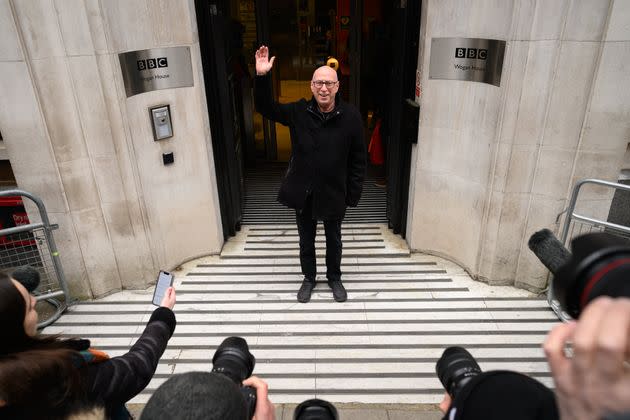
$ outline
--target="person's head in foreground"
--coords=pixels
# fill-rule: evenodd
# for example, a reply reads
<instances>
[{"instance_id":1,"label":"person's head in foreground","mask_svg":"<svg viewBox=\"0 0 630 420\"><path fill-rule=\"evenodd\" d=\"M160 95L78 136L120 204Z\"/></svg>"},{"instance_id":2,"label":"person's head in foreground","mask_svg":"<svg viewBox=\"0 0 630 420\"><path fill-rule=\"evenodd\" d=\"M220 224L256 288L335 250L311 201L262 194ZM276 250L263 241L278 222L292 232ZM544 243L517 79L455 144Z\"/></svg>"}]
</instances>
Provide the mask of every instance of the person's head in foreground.
<instances>
[{"instance_id":1,"label":"person's head in foreground","mask_svg":"<svg viewBox=\"0 0 630 420\"><path fill-rule=\"evenodd\" d=\"M161 419L212 420L248 420L245 400L236 384L224 375L208 372L191 372L172 376L155 391L143 410L141 420Z\"/></svg>"},{"instance_id":2,"label":"person's head in foreground","mask_svg":"<svg viewBox=\"0 0 630 420\"><path fill-rule=\"evenodd\" d=\"M0 323L3 333L3 338L0 342L0 418L58 418L63 416L74 403L82 399L82 390L74 352L67 344L53 336L41 337L37 335L38 314L35 309L36 300L22 284L0 272Z\"/></svg>"}]
</instances>

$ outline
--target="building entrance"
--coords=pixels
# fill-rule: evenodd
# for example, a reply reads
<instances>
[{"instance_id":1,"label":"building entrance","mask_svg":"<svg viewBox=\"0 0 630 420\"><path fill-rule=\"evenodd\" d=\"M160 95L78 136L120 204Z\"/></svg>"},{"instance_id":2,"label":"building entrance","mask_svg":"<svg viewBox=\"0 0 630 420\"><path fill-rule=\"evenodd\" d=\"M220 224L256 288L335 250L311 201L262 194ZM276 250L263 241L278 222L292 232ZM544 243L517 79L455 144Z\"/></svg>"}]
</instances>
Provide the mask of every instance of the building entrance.
<instances>
[{"instance_id":1,"label":"building entrance","mask_svg":"<svg viewBox=\"0 0 630 420\"><path fill-rule=\"evenodd\" d=\"M246 192L261 185L247 181L256 178L256 172L268 174L269 165L276 169L287 163L292 150L288 128L265 119L253 108L254 53L261 44L267 45L276 59L272 75L275 99L283 103L311 97L309 81L314 70L332 57L337 60L340 91L344 99L358 107L363 117L367 144L377 121L381 120L381 135L386 157L382 165L370 167L368 185L378 193L373 202L376 213L364 212L364 221L384 221L391 202L396 204L402 192L401 176L408 183L409 173L391 172L392 165L401 166L397 156L386 153L392 149L398 154L404 153L396 147L400 140L401 113L400 105L405 99L396 85L402 83L403 66L413 66L411 73L415 77L417 53L417 29L413 44L405 45L409 38L399 36L401 20L418 18L414 23L419 27L419 3L412 13L408 13L410 2L377 0L366 2L359 0L225 0L216 2L196 1L197 16L215 158L221 201L226 237L232 235L247 218L242 213L252 207L264 212L263 203L245 203ZM394 42L400 43L399 54L406 48L413 51L413 64L401 54L394 58ZM406 95L412 99L414 78ZM389 185L396 187L394 196L389 191ZM395 207L397 212L404 207L399 204Z\"/></svg>"}]
</instances>

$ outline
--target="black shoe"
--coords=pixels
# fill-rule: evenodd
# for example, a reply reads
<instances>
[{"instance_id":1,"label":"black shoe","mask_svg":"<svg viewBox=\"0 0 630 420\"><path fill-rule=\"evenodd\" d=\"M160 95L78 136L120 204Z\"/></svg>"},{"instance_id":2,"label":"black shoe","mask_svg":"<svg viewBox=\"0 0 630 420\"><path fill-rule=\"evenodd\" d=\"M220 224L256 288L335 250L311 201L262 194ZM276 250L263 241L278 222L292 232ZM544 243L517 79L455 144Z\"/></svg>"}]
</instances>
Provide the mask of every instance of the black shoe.
<instances>
[{"instance_id":1,"label":"black shoe","mask_svg":"<svg viewBox=\"0 0 630 420\"><path fill-rule=\"evenodd\" d=\"M332 281L329 280L328 283L329 286L332 290L335 301L339 302L343 302L347 300L347 293L345 289L340 280Z\"/></svg>"},{"instance_id":2,"label":"black shoe","mask_svg":"<svg viewBox=\"0 0 630 420\"><path fill-rule=\"evenodd\" d=\"M297 298L298 302L305 303L310 301L312 291L315 286L315 280L307 278L304 278L303 282L297 294Z\"/></svg>"}]
</instances>

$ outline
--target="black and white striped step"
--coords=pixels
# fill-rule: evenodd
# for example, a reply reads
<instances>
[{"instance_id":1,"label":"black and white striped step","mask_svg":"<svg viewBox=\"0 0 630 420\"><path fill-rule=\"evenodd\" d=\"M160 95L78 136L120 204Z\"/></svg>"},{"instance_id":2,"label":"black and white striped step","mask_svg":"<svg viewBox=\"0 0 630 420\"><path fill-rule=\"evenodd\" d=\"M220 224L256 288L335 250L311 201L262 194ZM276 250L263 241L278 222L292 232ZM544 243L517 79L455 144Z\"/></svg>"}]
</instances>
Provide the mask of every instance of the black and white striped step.
<instances>
[{"instance_id":1,"label":"black and white striped step","mask_svg":"<svg viewBox=\"0 0 630 420\"><path fill-rule=\"evenodd\" d=\"M242 225L271 225L281 223L291 223L295 221L295 211L287 208L276 201L277 194L283 177L286 171L287 163L261 163L257 166L246 170L244 178L245 194L243 205ZM374 180L368 172L361 198L357 207L348 208L345 219L347 222L362 223L386 223L386 189L374 186Z\"/></svg>"},{"instance_id":2,"label":"black and white striped step","mask_svg":"<svg viewBox=\"0 0 630 420\"><path fill-rule=\"evenodd\" d=\"M294 224L273 226L244 226L241 232L227 243L221 255L201 258L186 264L176 274L178 325L153 379L145 391L131 401L135 403L146 402L154 390L172 374L194 370L210 370L213 352L225 337L238 334L246 339L257 359L254 373L268 380L272 400L277 403L296 403L316 396L335 402L381 403L437 403L444 392L435 374L435 363L446 346L459 345L466 347L478 360L482 369L513 369L526 373L548 385L553 385L541 346L547 332L558 321L545 301L531 296L527 292L507 287L491 287L471 280L460 267L437 257L409 253L403 240L393 234L383 225L344 224L342 231L344 245L371 242L383 244L386 249L343 250L342 271L349 298L344 304L335 302L325 280L324 259L318 259L318 283L310 303L300 304L295 300L301 277L297 249L285 249L282 245L296 245L298 240ZM73 307L44 332L69 334L90 338L95 346L115 355L124 353L141 333L154 308L150 303L152 290L122 292L97 301L81 303ZM248 244L271 247L264 252L245 249Z\"/></svg>"}]
</instances>

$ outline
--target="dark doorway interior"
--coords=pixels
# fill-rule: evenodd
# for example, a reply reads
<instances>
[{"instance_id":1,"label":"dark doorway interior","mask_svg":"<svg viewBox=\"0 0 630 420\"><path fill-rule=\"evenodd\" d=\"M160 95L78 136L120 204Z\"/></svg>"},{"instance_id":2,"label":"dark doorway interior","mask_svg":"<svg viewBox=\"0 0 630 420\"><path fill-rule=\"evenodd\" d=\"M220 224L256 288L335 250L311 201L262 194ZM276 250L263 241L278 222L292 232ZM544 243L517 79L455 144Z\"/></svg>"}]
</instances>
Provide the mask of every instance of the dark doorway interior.
<instances>
[{"instance_id":1,"label":"dark doorway interior","mask_svg":"<svg viewBox=\"0 0 630 420\"><path fill-rule=\"evenodd\" d=\"M253 105L254 51L262 44L269 45L271 53L277 57L274 68L274 94L281 103L311 97L309 81L313 71L333 56L340 62L338 71L343 98L359 107L364 118L367 144L377 121L381 120L381 136L386 158L384 165L370 167L367 189L375 191L367 201L382 214L366 212L357 220L381 222L387 217L389 225L396 233L405 231L410 149L409 137L404 131L405 99L413 98L418 44L420 1L356 0L222 0L218 1L196 0L197 17L221 207L224 236L232 236L249 217L243 215L251 206L260 210L261 203L245 204L246 198L265 188L251 179L264 180L270 172L282 177L282 169L291 154L288 128L264 119L255 111ZM265 189L267 195L275 196L274 191Z\"/></svg>"},{"instance_id":2,"label":"dark doorway interior","mask_svg":"<svg viewBox=\"0 0 630 420\"><path fill-rule=\"evenodd\" d=\"M420 25L420 0L412 1L401 1L392 8L388 21L385 43L390 46L386 57L390 65L384 76L387 84L384 97L383 118L384 133L383 137L386 151L387 205L387 216L390 228L405 237L407 218L408 194L410 175L411 144L417 141L418 110L415 101L415 74L417 69L418 49Z\"/></svg>"},{"instance_id":3,"label":"dark doorway interior","mask_svg":"<svg viewBox=\"0 0 630 420\"><path fill-rule=\"evenodd\" d=\"M254 135L248 128L251 118L245 124L245 117L251 109L251 99L248 100L248 83L252 82L239 50L242 45L242 26L230 18L229 1L210 3L204 0L195 1L201 52L201 57L204 74L206 95L210 124L224 239L235 234L242 222L243 183L244 156L249 155L244 150L248 141L246 135Z\"/></svg>"},{"instance_id":4,"label":"dark doorway interior","mask_svg":"<svg viewBox=\"0 0 630 420\"><path fill-rule=\"evenodd\" d=\"M338 58L340 66L338 71L341 84L340 91L347 101L349 97L350 83L349 85L350 67L348 53L348 42L351 26L347 18L342 25L340 14L349 15L349 0L266 0L257 2L257 12L260 21L268 20L268 34L259 33L261 39L266 39L272 55L276 56L273 74L275 99L281 102L294 102L304 97L309 99L311 95L309 82L315 69L326 64L330 57ZM275 161L288 162L291 151L289 129L279 124L274 124L275 136L266 138L266 143L276 148Z\"/></svg>"}]
</instances>

